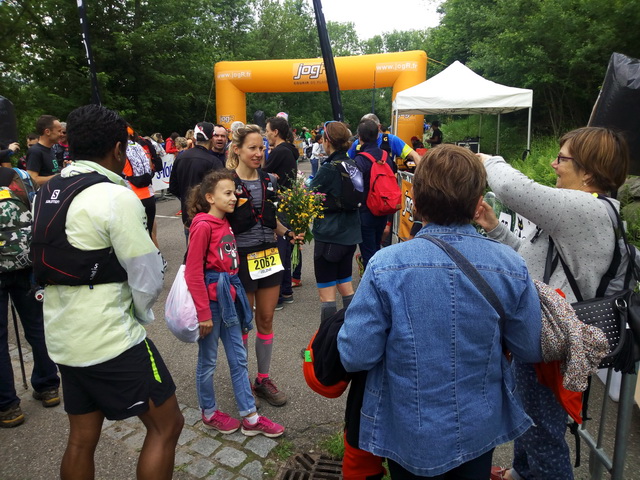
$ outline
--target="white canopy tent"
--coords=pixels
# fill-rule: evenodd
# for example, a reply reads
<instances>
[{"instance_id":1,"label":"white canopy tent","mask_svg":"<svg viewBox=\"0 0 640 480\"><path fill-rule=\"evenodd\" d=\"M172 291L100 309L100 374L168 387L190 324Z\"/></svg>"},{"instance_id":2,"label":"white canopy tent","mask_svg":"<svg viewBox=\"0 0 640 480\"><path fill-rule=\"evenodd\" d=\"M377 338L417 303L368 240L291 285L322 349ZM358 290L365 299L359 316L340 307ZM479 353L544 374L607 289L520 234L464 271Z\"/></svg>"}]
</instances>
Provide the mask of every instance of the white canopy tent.
<instances>
[{"instance_id":1,"label":"white canopy tent","mask_svg":"<svg viewBox=\"0 0 640 480\"><path fill-rule=\"evenodd\" d=\"M393 104L394 124L397 128L398 115L407 114L419 115L450 114L498 114L498 138L496 148L498 154L499 148L500 114L529 108L528 121L527 150L530 151L531 135L531 113L533 90L506 86L490 81L477 74L457 60L438 74L422 83L397 93Z\"/></svg>"}]
</instances>

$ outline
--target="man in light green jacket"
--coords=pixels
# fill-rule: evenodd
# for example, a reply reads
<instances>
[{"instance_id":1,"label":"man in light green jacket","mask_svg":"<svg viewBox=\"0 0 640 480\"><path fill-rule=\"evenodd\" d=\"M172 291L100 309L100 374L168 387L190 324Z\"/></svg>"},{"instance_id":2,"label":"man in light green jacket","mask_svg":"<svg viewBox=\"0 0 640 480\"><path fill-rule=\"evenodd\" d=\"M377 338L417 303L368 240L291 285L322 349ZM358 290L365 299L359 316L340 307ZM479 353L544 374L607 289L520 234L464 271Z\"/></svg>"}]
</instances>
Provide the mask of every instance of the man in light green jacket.
<instances>
[{"instance_id":1,"label":"man in light green jacket","mask_svg":"<svg viewBox=\"0 0 640 480\"><path fill-rule=\"evenodd\" d=\"M136 195L126 187L120 175L124 166L127 140L126 122L114 112L100 106L88 105L74 110L67 118L68 139L74 162L40 190L34 209L34 245L40 242L34 251L34 272L45 284L44 317L46 341L51 357L58 365L61 373L65 407L70 423L69 441L61 465L61 479L94 478L94 455L104 419L118 420L137 415L147 428L147 435L141 451L137 468L137 479L170 479L173 472L175 449L184 421L175 396L175 385L162 359L143 326L154 319L151 308L162 290L164 272L163 259L147 234L144 210ZM96 263L83 282L85 272L78 271L83 260L100 251L106 252L107 261ZM57 227L69 244L61 250L55 239L47 240L46 233ZM53 268L53 261L66 256L73 259ZM60 275L75 279L67 283Z\"/></svg>"}]
</instances>

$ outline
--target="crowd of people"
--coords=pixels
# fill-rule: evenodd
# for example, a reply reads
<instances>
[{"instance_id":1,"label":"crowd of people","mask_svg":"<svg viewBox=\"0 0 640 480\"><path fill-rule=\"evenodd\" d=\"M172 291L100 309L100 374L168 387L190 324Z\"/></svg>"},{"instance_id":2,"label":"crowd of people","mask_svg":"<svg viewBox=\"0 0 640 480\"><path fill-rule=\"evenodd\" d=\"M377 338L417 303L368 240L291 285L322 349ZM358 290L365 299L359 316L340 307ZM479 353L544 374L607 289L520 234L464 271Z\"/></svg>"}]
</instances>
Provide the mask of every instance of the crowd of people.
<instances>
[{"instance_id":1,"label":"crowd of people","mask_svg":"<svg viewBox=\"0 0 640 480\"><path fill-rule=\"evenodd\" d=\"M375 114L366 114L353 131L343 122L329 121L311 131L303 127L301 137L312 142L310 188L325 195L324 214L313 221L313 267L321 308L317 326L340 319L343 323L333 331L334 350L349 379L354 379L346 413L344 479L382 479L386 458L392 479L525 479L574 478L565 441L566 413L551 389L537 380L535 364L541 362L542 313L535 278L563 291L569 301L593 297L612 260L616 240L607 209L597 198L617 189L625 180L630 156L623 137L605 128L583 128L564 135L553 167L557 175L556 189L539 185L509 166L504 160L443 143L437 121L424 156L384 129ZM168 191L179 199L187 249L184 276L196 308L199 331L195 387L204 427L230 434L281 436L286 427L258 413L261 400L279 408L288 402L286 389L272 378L271 366L275 343L274 312L293 301L293 287L300 284L300 272L291 269L291 248L304 237L277 208L279 190L290 188L297 177L300 152L285 112L267 119L264 127L236 122L230 127L201 121L184 135L140 137L116 112L91 104L70 112L66 124L47 114L37 119L35 143L27 151L24 177L4 162L0 168L0 197L17 200L0 211L5 225L21 217L20 232L31 241L13 251L31 250L31 261L0 263L0 427L14 427L25 421L15 389L7 343L9 298L17 310L34 353L33 394L46 408L60 404L60 382L70 426L68 444L61 463L61 478L93 478L95 452L104 420L139 416L148 430L137 467L138 478L171 479L176 445L183 423L170 373L143 326L155 319L151 308L162 290L166 265L159 251L154 227L155 199L152 178L165 154L175 155ZM380 249L391 216L378 214L368 200L373 194L372 170L383 166L391 171L412 170L414 211L421 220L414 239ZM514 237L483 199L487 184L507 205L539 226L534 237L524 240ZM218 408L214 378L220 341L224 347L240 420ZM491 471L494 447L515 439L513 467ZM249 374L249 335L253 329L257 372ZM362 279L355 290L352 269L356 259ZM564 268L549 269L548 257L559 258ZM44 286L44 304L33 297L38 284ZM487 235L479 234L473 224L481 225ZM7 159L20 149L12 144ZM19 209L19 199L33 209ZM415 148L425 148L416 136Z\"/></svg>"}]
</instances>

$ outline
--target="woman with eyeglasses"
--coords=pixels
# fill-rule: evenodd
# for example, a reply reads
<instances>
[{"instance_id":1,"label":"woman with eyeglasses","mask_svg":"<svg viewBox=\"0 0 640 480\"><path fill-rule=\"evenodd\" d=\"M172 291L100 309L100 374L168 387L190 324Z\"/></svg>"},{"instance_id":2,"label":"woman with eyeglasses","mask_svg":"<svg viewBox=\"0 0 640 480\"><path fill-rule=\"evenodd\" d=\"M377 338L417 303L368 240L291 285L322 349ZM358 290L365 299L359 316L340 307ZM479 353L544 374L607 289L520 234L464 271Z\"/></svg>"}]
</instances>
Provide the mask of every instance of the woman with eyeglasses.
<instances>
[{"instance_id":1,"label":"woman with eyeglasses","mask_svg":"<svg viewBox=\"0 0 640 480\"><path fill-rule=\"evenodd\" d=\"M503 203L535 224L538 230L530 238L518 239L499 221L490 206L484 201L474 220L487 231L489 237L510 245L524 257L533 279L544 280L548 253L552 261L547 269L549 285L564 292L568 301L576 302L576 295L571 287L562 261L575 280L584 300L594 298L603 276L610 266L616 246L614 228L605 201L598 198L616 191L625 181L629 164L629 151L624 138L613 130L597 127L585 127L567 133L560 139L560 152L551 164L557 176L556 188L540 185L507 164L502 157L479 154L486 168L489 186ZM567 415L549 388L538 383L533 365L515 362L517 389L526 411L534 421L534 426L515 441L513 467L501 474L504 479L545 479L568 480L574 478L565 437ZM620 202L610 198L618 211Z\"/></svg>"},{"instance_id":2,"label":"woman with eyeglasses","mask_svg":"<svg viewBox=\"0 0 640 480\"><path fill-rule=\"evenodd\" d=\"M356 247L362 241L359 212L357 207L353 208L344 205L342 174L346 173L346 168L358 169L355 163L348 157L347 152L351 144L351 132L344 123L332 121L324 123L323 143L327 156L310 184L311 188L326 194L324 218L315 218L312 231L314 236L314 270L321 303L321 321L336 313L336 292L340 292L343 307L347 308L354 294L352 282L352 265Z\"/></svg>"}]
</instances>

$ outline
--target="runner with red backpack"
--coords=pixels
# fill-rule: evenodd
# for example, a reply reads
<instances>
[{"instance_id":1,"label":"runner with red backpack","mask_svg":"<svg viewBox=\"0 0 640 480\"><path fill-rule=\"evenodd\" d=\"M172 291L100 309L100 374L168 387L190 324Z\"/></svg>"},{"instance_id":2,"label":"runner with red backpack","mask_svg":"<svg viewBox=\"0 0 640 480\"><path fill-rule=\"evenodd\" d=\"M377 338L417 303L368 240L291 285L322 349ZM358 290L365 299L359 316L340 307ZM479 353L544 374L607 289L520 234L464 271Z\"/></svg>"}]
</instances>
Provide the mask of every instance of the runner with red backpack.
<instances>
[{"instance_id":1,"label":"runner with red backpack","mask_svg":"<svg viewBox=\"0 0 640 480\"><path fill-rule=\"evenodd\" d=\"M355 159L356 164L363 174L365 202L360 208L360 213L362 241L359 245L363 271L372 256L380 249L381 238L389 215L393 214L400 208L401 194L395 175L397 168L386 152L377 147L378 125L368 118L360 122L357 132L361 148Z\"/></svg>"}]
</instances>

